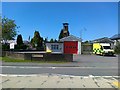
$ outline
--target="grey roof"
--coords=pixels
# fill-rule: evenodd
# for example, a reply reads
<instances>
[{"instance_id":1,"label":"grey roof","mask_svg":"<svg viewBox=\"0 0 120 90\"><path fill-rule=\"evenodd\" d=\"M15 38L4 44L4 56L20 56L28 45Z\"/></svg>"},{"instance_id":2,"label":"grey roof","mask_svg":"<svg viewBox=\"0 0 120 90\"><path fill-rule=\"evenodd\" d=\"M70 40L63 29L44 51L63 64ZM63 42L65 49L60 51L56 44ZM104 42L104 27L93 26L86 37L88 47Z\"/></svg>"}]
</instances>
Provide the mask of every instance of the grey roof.
<instances>
[{"instance_id":1,"label":"grey roof","mask_svg":"<svg viewBox=\"0 0 120 90\"><path fill-rule=\"evenodd\" d=\"M115 40L120 39L120 34L115 34L115 35L110 38L110 39Z\"/></svg>"},{"instance_id":2,"label":"grey roof","mask_svg":"<svg viewBox=\"0 0 120 90\"><path fill-rule=\"evenodd\" d=\"M80 38L73 35L72 35L65 37L59 40L62 41L80 41L81 43L81 39Z\"/></svg>"},{"instance_id":3,"label":"grey roof","mask_svg":"<svg viewBox=\"0 0 120 90\"><path fill-rule=\"evenodd\" d=\"M115 42L107 37L102 37L104 38L101 38L93 40L93 44L94 42L101 43L111 43Z\"/></svg>"},{"instance_id":4,"label":"grey roof","mask_svg":"<svg viewBox=\"0 0 120 90\"><path fill-rule=\"evenodd\" d=\"M58 42L45 42L48 43L64 43L60 41L56 41Z\"/></svg>"}]
</instances>

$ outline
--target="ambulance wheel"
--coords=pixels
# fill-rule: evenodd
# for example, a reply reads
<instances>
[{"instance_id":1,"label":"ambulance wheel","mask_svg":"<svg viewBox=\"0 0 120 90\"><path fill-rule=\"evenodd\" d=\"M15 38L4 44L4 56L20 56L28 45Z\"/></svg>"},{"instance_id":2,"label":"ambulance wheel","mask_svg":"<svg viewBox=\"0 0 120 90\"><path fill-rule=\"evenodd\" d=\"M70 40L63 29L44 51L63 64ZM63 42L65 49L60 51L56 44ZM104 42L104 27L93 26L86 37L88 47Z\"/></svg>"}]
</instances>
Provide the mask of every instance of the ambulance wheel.
<instances>
[{"instance_id":1,"label":"ambulance wheel","mask_svg":"<svg viewBox=\"0 0 120 90\"><path fill-rule=\"evenodd\" d=\"M96 56L96 51L95 54Z\"/></svg>"},{"instance_id":2,"label":"ambulance wheel","mask_svg":"<svg viewBox=\"0 0 120 90\"><path fill-rule=\"evenodd\" d=\"M102 52L102 56L105 56L104 52L103 54Z\"/></svg>"}]
</instances>

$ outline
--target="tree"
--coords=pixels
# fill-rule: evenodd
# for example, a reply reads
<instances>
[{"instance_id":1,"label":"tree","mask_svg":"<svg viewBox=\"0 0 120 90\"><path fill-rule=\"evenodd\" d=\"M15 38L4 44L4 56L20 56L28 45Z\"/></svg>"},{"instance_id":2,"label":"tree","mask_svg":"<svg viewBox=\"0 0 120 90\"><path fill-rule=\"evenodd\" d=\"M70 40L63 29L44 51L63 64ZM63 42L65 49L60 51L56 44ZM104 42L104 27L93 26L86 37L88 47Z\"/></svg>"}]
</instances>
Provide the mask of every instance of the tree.
<instances>
[{"instance_id":1,"label":"tree","mask_svg":"<svg viewBox=\"0 0 120 90\"><path fill-rule=\"evenodd\" d=\"M14 38L17 34L16 28L17 29L18 28L20 28L16 25L15 20L9 19L5 17L2 19L2 38L5 40L10 40L14 39Z\"/></svg>"},{"instance_id":2,"label":"tree","mask_svg":"<svg viewBox=\"0 0 120 90\"><path fill-rule=\"evenodd\" d=\"M44 43L48 42L48 38L45 38L44 42L46 42Z\"/></svg>"},{"instance_id":3,"label":"tree","mask_svg":"<svg viewBox=\"0 0 120 90\"><path fill-rule=\"evenodd\" d=\"M17 45L22 45L23 43L22 35L21 34L17 36Z\"/></svg>"},{"instance_id":4,"label":"tree","mask_svg":"<svg viewBox=\"0 0 120 90\"><path fill-rule=\"evenodd\" d=\"M57 42L56 38L54 41L55 42Z\"/></svg>"},{"instance_id":5,"label":"tree","mask_svg":"<svg viewBox=\"0 0 120 90\"><path fill-rule=\"evenodd\" d=\"M117 45L115 47L115 53L120 54L120 42L117 42Z\"/></svg>"},{"instance_id":6,"label":"tree","mask_svg":"<svg viewBox=\"0 0 120 90\"><path fill-rule=\"evenodd\" d=\"M63 34L63 29L62 29L59 35L59 39L60 39L64 37Z\"/></svg>"},{"instance_id":7,"label":"tree","mask_svg":"<svg viewBox=\"0 0 120 90\"><path fill-rule=\"evenodd\" d=\"M36 48L37 49L43 48L43 39L40 35L38 31L35 31L34 34L34 36L31 40L31 42L32 46Z\"/></svg>"},{"instance_id":8,"label":"tree","mask_svg":"<svg viewBox=\"0 0 120 90\"><path fill-rule=\"evenodd\" d=\"M2 41L2 26L1 19L1 15L0 17L0 41ZM2 50L2 44L0 42L0 50ZM0 52L0 58L2 56L2 52Z\"/></svg>"},{"instance_id":9,"label":"tree","mask_svg":"<svg viewBox=\"0 0 120 90\"><path fill-rule=\"evenodd\" d=\"M50 42L54 42L53 37L50 41Z\"/></svg>"},{"instance_id":10,"label":"tree","mask_svg":"<svg viewBox=\"0 0 120 90\"><path fill-rule=\"evenodd\" d=\"M23 49L24 46L22 36L20 33L17 37L17 44L15 48L16 49Z\"/></svg>"}]
</instances>

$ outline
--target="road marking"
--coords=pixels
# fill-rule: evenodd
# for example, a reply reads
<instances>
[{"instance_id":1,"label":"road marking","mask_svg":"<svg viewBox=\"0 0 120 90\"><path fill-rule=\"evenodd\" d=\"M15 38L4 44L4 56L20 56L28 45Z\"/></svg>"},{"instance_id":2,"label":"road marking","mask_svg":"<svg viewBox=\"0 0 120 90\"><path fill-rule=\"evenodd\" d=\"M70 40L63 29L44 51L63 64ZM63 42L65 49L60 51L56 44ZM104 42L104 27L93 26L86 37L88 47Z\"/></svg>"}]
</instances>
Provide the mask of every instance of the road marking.
<instances>
[{"instance_id":1,"label":"road marking","mask_svg":"<svg viewBox=\"0 0 120 90\"><path fill-rule=\"evenodd\" d=\"M120 82L118 81L114 82L113 81L113 85L114 85L119 88L120 88Z\"/></svg>"},{"instance_id":2,"label":"road marking","mask_svg":"<svg viewBox=\"0 0 120 90\"><path fill-rule=\"evenodd\" d=\"M52 67L50 68L55 69L57 67Z\"/></svg>"},{"instance_id":3,"label":"road marking","mask_svg":"<svg viewBox=\"0 0 120 90\"><path fill-rule=\"evenodd\" d=\"M32 68L48 68L52 69L61 68L67 68L65 69L69 68L67 69L71 68L80 69L86 69L84 68L92 69L90 68L95 69L118 69L118 67L78 67L80 66L76 67L52 67L54 66L50 67L42 67L30 66L0 66L0 67L5 68L29 68L27 69Z\"/></svg>"},{"instance_id":4,"label":"road marking","mask_svg":"<svg viewBox=\"0 0 120 90\"><path fill-rule=\"evenodd\" d=\"M0 76L8 76L15 77L22 76L20 77L24 76L22 77L31 76L60 76L73 77L78 77L89 78L87 77L96 78L96 77L99 78L105 78L103 77L108 78L116 78L114 77L119 78L120 78L120 76L96 76L90 75L86 76L82 76L68 75L62 74L58 74L50 73L52 74L46 73L42 73L44 74L18 74L20 75L14 74L0 74Z\"/></svg>"}]
</instances>

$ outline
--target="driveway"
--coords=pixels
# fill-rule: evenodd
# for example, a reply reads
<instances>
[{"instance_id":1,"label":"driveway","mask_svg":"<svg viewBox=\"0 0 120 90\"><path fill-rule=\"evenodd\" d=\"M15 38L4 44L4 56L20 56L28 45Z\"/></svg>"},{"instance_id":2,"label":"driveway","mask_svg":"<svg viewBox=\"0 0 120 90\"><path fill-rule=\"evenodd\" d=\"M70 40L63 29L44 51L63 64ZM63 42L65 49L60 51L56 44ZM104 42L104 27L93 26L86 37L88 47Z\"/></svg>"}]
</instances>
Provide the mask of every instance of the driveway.
<instances>
[{"instance_id":1,"label":"driveway","mask_svg":"<svg viewBox=\"0 0 120 90\"><path fill-rule=\"evenodd\" d=\"M78 63L81 65L79 66L86 67L118 67L118 56L105 56L91 55L74 55L74 60L73 58L74 62L72 63Z\"/></svg>"}]
</instances>

